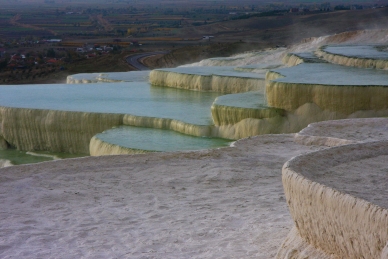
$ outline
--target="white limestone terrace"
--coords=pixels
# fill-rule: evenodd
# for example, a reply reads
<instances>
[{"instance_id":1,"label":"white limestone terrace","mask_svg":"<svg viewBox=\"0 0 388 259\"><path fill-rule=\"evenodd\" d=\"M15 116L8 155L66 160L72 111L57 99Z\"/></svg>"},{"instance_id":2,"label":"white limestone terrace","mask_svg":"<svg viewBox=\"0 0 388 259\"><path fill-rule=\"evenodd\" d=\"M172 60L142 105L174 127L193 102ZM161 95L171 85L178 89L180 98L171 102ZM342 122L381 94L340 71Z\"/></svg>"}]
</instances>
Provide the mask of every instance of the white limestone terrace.
<instances>
[{"instance_id":1,"label":"white limestone terrace","mask_svg":"<svg viewBox=\"0 0 388 259\"><path fill-rule=\"evenodd\" d=\"M291 157L326 148L321 146L306 146L293 142L293 134L255 136L235 142L234 147L205 151L145 154L146 155L93 157L52 162L1 169L0 237L3 243L0 249L0 258L26 257L32 254L42 258L50 258L54 255L63 258L178 258L228 258L263 259L274 258L279 247L292 228L293 222L286 205L280 175L282 164ZM362 126L357 139L362 140L369 130L374 134L376 125L370 121L341 128L335 133L346 136L349 129ZM294 246L293 255L298 252Z\"/></svg>"},{"instance_id":2,"label":"white limestone terrace","mask_svg":"<svg viewBox=\"0 0 388 259\"><path fill-rule=\"evenodd\" d=\"M333 148L302 155L294 158L287 162L283 168L283 184L285 189L287 200L295 225L280 248L276 258L287 258L290 253L296 258L318 258L322 259L353 258L388 258L388 203L386 198L388 194L386 189L388 146L388 118L366 118L364 119L352 119L320 122L311 124L294 136L296 142L305 145L340 146Z\"/></svg>"},{"instance_id":3,"label":"white limestone terrace","mask_svg":"<svg viewBox=\"0 0 388 259\"><path fill-rule=\"evenodd\" d=\"M272 72L278 73L281 77L271 81L279 82L300 84L302 86L308 84L335 86L378 86L388 86L388 71L365 69L349 67L326 63L309 63L305 64L302 64L288 68L282 68L269 70Z\"/></svg>"},{"instance_id":4,"label":"white limestone terrace","mask_svg":"<svg viewBox=\"0 0 388 259\"><path fill-rule=\"evenodd\" d=\"M90 146L90 155L94 156L123 154L135 154L151 152L169 152L210 149L229 146L232 142L229 140L217 138L192 136L165 129L148 128L128 126L121 126L116 128L110 129L96 135L91 139Z\"/></svg>"},{"instance_id":5,"label":"white limestone terrace","mask_svg":"<svg viewBox=\"0 0 388 259\"><path fill-rule=\"evenodd\" d=\"M316 258L388 258L388 208L386 183L388 167L386 163L388 156L388 140L383 141L371 142L341 146L300 156L292 159L285 164L282 171L283 183L288 203L295 225L294 229L290 233L279 251L277 258L285 258L285 254L293 252L294 259L309 256ZM325 255L316 256L317 252Z\"/></svg>"},{"instance_id":6,"label":"white limestone terrace","mask_svg":"<svg viewBox=\"0 0 388 259\"><path fill-rule=\"evenodd\" d=\"M388 139L388 120L385 118L361 118L359 119L336 120L314 123L310 124L295 135L295 141L305 145L319 145L332 146L356 143L378 141L384 139Z\"/></svg>"},{"instance_id":7,"label":"white limestone terrace","mask_svg":"<svg viewBox=\"0 0 388 259\"><path fill-rule=\"evenodd\" d=\"M277 65L259 64L250 64L252 65L237 66L233 69L237 71L248 72L252 72L258 74L264 74L270 69L274 69L279 67L282 65Z\"/></svg>"},{"instance_id":8,"label":"white limestone terrace","mask_svg":"<svg viewBox=\"0 0 388 259\"><path fill-rule=\"evenodd\" d=\"M133 71L129 72L121 72L99 73L84 73L71 75L67 77L67 84L73 84L92 83L96 83L101 82L99 83L120 82L147 82L149 78L149 71Z\"/></svg>"},{"instance_id":9,"label":"white limestone terrace","mask_svg":"<svg viewBox=\"0 0 388 259\"><path fill-rule=\"evenodd\" d=\"M94 135L116 126L127 125L168 129L195 136L212 136L209 128L212 123L210 108L212 103L219 94L190 91L152 86L145 82L117 82L115 83L62 84L50 85L16 85L0 87L0 124L0 144L6 148L11 147L26 151L39 151L62 152L77 154L90 154L90 141ZM159 140L164 140L161 134ZM210 146L206 145L200 149Z\"/></svg>"},{"instance_id":10,"label":"white limestone terrace","mask_svg":"<svg viewBox=\"0 0 388 259\"><path fill-rule=\"evenodd\" d=\"M312 139L331 139L333 146L349 141L363 142L372 138L381 142L357 144L328 150L325 142L316 141L300 142L294 134L265 135L238 140L232 147L191 152L158 153L132 156L93 157L0 169L0 239L4 243L0 247L0 258L21 258L33 254L41 258L59 257L70 258L249 258L263 259L273 258L286 235L290 233L278 254L278 258L338 258L388 258L387 235L388 212L384 203L384 177L388 146L385 134L376 134L376 128L385 129L384 122L368 121L353 124L346 122L348 126L333 130L335 134L313 132L305 135ZM242 130L228 126L232 132L259 129L261 123L267 125L275 121L267 132L296 132L310 121L340 118L345 106L355 108L342 101L356 93L360 95L351 101L364 103L362 96L380 105L387 102L386 86L335 86L274 82L282 75L270 72L268 87L277 87L282 94L278 104L288 101L297 103L298 97L303 104L280 119L248 119ZM79 113L69 116L62 114L25 109L0 107L2 119L7 118L2 130L14 123L15 138L22 136L17 130L28 128L39 129L28 136L35 138L43 136L37 123L49 132L61 127L60 120L73 127L54 135L54 143L61 134L68 136L86 129L74 127L87 121L101 126L101 119L107 120L107 125L124 121L124 117L109 113L88 119L89 114ZM281 165L292 157L308 154L298 161L314 170L315 166L326 174L346 174L347 185L341 189L321 179L292 173L292 182L285 180L286 199L292 211L292 219L288 211L280 178ZM372 173L368 188L377 180L383 195L368 200L362 190L357 193L365 174L376 167L379 175ZM384 116L383 105L374 110L356 111L348 116ZM313 101L320 100L340 103L331 112L323 110ZM341 95L330 91L347 88L351 91ZM312 91L316 98L302 98ZM298 81L303 81L304 75L300 72ZM80 139L70 139L66 145L74 141L78 143ZM152 123L160 123L159 119L152 118ZM366 168L356 160L365 161ZM324 153L306 154L318 150Z\"/></svg>"},{"instance_id":11,"label":"white limestone terrace","mask_svg":"<svg viewBox=\"0 0 388 259\"><path fill-rule=\"evenodd\" d=\"M211 124L210 107L213 101L220 94L214 93L205 93L166 88L151 86L147 83L143 82L122 82L105 84L95 83L75 85L73 84L18 85L6 86L0 86L0 105L5 107L54 110L66 111L89 112L129 114L133 115L174 119L190 123L201 125L207 125Z\"/></svg>"},{"instance_id":12,"label":"white limestone terrace","mask_svg":"<svg viewBox=\"0 0 388 259\"><path fill-rule=\"evenodd\" d=\"M150 71L132 71L130 72L121 72L107 73L103 73L99 75L98 80L102 82L148 82L149 78L149 75Z\"/></svg>"},{"instance_id":13,"label":"white limestone terrace","mask_svg":"<svg viewBox=\"0 0 388 259\"><path fill-rule=\"evenodd\" d=\"M211 58L203 60L199 62L194 63L182 66L180 67L188 67L207 66L205 67L214 66L236 66L255 65L259 64L276 65L281 65L281 57L287 52L287 48L271 48L260 51L252 51L239 54L235 55L231 57L223 57Z\"/></svg>"},{"instance_id":14,"label":"white limestone terrace","mask_svg":"<svg viewBox=\"0 0 388 259\"><path fill-rule=\"evenodd\" d=\"M266 99L265 94L261 91L254 91L250 92L224 95L217 97L213 103L211 108L212 112L212 117L215 125L223 125L234 124L244 119L250 118L254 118L258 119L267 118L278 116L282 116L284 112L282 109L273 108L266 105Z\"/></svg>"},{"instance_id":15,"label":"white limestone terrace","mask_svg":"<svg viewBox=\"0 0 388 259\"><path fill-rule=\"evenodd\" d=\"M66 83L69 84L81 84L92 83L96 83L99 81L98 78L100 75L100 73L82 73L73 75L67 77Z\"/></svg>"},{"instance_id":16,"label":"white limestone terrace","mask_svg":"<svg viewBox=\"0 0 388 259\"><path fill-rule=\"evenodd\" d=\"M329 62L342 65L366 68L381 69L388 69L388 53L386 45L342 45L338 46L323 46L315 52L319 57L328 61Z\"/></svg>"},{"instance_id":17,"label":"white limestone terrace","mask_svg":"<svg viewBox=\"0 0 388 259\"><path fill-rule=\"evenodd\" d=\"M289 54L293 54L303 59L305 63L323 63L326 62L320 59L312 52L308 52L296 53L292 52Z\"/></svg>"},{"instance_id":18,"label":"white limestone terrace","mask_svg":"<svg viewBox=\"0 0 388 259\"><path fill-rule=\"evenodd\" d=\"M197 67L183 67L159 69L152 70L150 74L150 83L154 85L178 88L201 91L211 91L225 93L237 93L264 89L265 74L264 72L256 73L237 71L234 66L212 66L208 67L201 66Z\"/></svg>"},{"instance_id":19,"label":"white limestone terrace","mask_svg":"<svg viewBox=\"0 0 388 259\"><path fill-rule=\"evenodd\" d=\"M359 149L352 154L346 154L348 160L344 163L335 161L330 168L326 160L314 159L314 166L308 170L304 171L304 175L315 181L334 188L343 193L348 193L355 197L359 197L383 208L388 209L388 191L386 187L388 176L388 165L386 162L388 157L387 144L380 140L379 144L370 145L371 149L365 147L367 146L358 144L353 146L347 150ZM333 153L332 159L337 158L339 161L343 155L338 154L343 150L344 154L346 149L335 149L340 152ZM373 155L372 146L377 152ZM368 151L371 153L362 155L359 153L368 153Z\"/></svg>"},{"instance_id":20,"label":"white limestone terrace","mask_svg":"<svg viewBox=\"0 0 388 259\"><path fill-rule=\"evenodd\" d=\"M175 73L186 74L191 74L205 76L209 76L216 75L228 77L234 77L251 78L264 79L262 75L255 73L236 71L234 66L212 66L208 67L204 66L192 67L193 66L188 67L185 67L181 66L182 67L155 69L159 71L177 72Z\"/></svg>"},{"instance_id":21,"label":"white limestone terrace","mask_svg":"<svg viewBox=\"0 0 388 259\"><path fill-rule=\"evenodd\" d=\"M259 108L267 108L265 94L261 91L251 91L253 92L249 92L234 94L230 94L219 96L216 98L213 104L233 107L244 108L252 108L250 109Z\"/></svg>"},{"instance_id":22,"label":"white limestone terrace","mask_svg":"<svg viewBox=\"0 0 388 259\"><path fill-rule=\"evenodd\" d=\"M302 52L300 53L290 52L285 55L284 56L282 60L283 64L287 65L288 66L295 66L302 63L326 63L326 61L317 57L313 52Z\"/></svg>"},{"instance_id":23,"label":"white limestone terrace","mask_svg":"<svg viewBox=\"0 0 388 259\"><path fill-rule=\"evenodd\" d=\"M281 108L290 111L295 110L299 107L307 103L313 103L319 106L321 109L339 113L348 116L359 111L375 111L388 109L388 104L386 101L388 98L388 71L357 68L353 67L348 67L332 64L310 63L304 63L288 68L271 70L267 75L267 82L266 91L268 104L273 107Z\"/></svg>"},{"instance_id":24,"label":"white limestone terrace","mask_svg":"<svg viewBox=\"0 0 388 259\"><path fill-rule=\"evenodd\" d=\"M328 53L340 55L350 57L364 58L377 59L388 60L388 55L387 46L381 45L327 45L329 46L324 46L320 49Z\"/></svg>"}]
</instances>

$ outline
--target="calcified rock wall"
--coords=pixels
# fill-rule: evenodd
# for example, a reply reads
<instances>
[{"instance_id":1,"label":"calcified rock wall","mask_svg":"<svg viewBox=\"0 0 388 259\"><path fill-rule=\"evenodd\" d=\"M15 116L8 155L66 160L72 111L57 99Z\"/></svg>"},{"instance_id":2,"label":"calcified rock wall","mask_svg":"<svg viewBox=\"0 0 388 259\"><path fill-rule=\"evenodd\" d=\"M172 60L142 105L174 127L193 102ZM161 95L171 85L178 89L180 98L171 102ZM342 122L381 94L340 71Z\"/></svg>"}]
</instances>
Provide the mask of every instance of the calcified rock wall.
<instances>
[{"instance_id":1,"label":"calcified rock wall","mask_svg":"<svg viewBox=\"0 0 388 259\"><path fill-rule=\"evenodd\" d=\"M235 124L224 125L222 126L217 126L213 128L213 136L221 138L231 139L235 139L235 140L252 136L266 134L275 134L280 133L285 121L283 117L278 116L273 118L265 119L256 119L248 118L241 121Z\"/></svg>"},{"instance_id":2,"label":"calcified rock wall","mask_svg":"<svg viewBox=\"0 0 388 259\"><path fill-rule=\"evenodd\" d=\"M281 109L271 108L248 108L234 107L216 104L214 103L211 108L212 116L215 126L219 126L231 124L235 124L243 120L248 118L259 119L269 118L277 116L283 116L285 112Z\"/></svg>"},{"instance_id":3,"label":"calcified rock wall","mask_svg":"<svg viewBox=\"0 0 388 259\"><path fill-rule=\"evenodd\" d=\"M291 133L299 131L305 127L310 123L323 120L331 115L330 113L322 112L315 104L306 104L293 113L287 112L282 116L276 116L262 119L248 118L244 119L234 124L216 126L213 128L212 135L222 138L231 139L239 139L257 135L270 134Z\"/></svg>"},{"instance_id":4,"label":"calcified rock wall","mask_svg":"<svg viewBox=\"0 0 388 259\"><path fill-rule=\"evenodd\" d=\"M244 92L261 90L265 89L265 79L240 77L224 76L213 75L212 78L212 91L226 93L237 93Z\"/></svg>"},{"instance_id":5,"label":"calcified rock wall","mask_svg":"<svg viewBox=\"0 0 388 259\"><path fill-rule=\"evenodd\" d=\"M237 93L251 91L260 90L265 88L265 79L255 78L238 77L214 75L185 74L161 70L153 70L150 74L150 83L154 85L164 86L192 90L205 91L209 91L227 93Z\"/></svg>"},{"instance_id":6,"label":"calcified rock wall","mask_svg":"<svg viewBox=\"0 0 388 259\"><path fill-rule=\"evenodd\" d=\"M61 152L89 154L89 143L91 138L96 134L118 125L122 125L123 114L110 114L77 112L45 110L14 108L0 107L0 134L6 142L20 150L45 150L53 152Z\"/></svg>"},{"instance_id":7,"label":"calcified rock wall","mask_svg":"<svg viewBox=\"0 0 388 259\"><path fill-rule=\"evenodd\" d=\"M6 150L8 148L8 144L4 138L0 135L0 150ZM1 131L0 133L1 135Z\"/></svg>"},{"instance_id":8,"label":"calcified rock wall","mask_svg":"<svg viewBox=\"0 0 388 259\"><path fill-rule=\"evenodd\" d=\"M80 76L82 74L77 74L79 75L73 75L67 76L66 84L71 84L96 83L98 82L97 76L99 75L97 74L85 74L85 76L84 77ZM91 76L94 75L96 76Z\"/></svg>"},{"instance_id":9,"label":"calcified rock wall","mask_svg":"<svg viewBox=\"0 0 388 259\"><path fill-rule=\"evenodd\" d=\"M388 69L388 60L376 59L368 58L352 57L336 54L329 53L324 50L321 48L315 52L317 56L318 56L327 61L331 63L347 66L357 67L362 68L385 69Z\"/></svg>"},{"instance_id":10,"label":"calcified rock wall","mask_svg":"<svg viewBox=\"0 0 388 259\"><path fill-rule=\"evenodd\" d=\"M324 110L334 111L345 115L349 115L357 111L364 110L379 110L388 109L388 88L380 86L342 86L328 85L306 84L279 82L268 80L267 84L266 93L269 106L280 108L290 111L294 110L306 103L314 103ZM269 78L273 78L277 75L270 75ZM267 75L272 73L270 71Z\"/></svg>"},{"instance_id":11,"label":"calcified rock wall","mask_svg":"<svg viewBox=\"0 0 388 259\"><path fill-rule=\"evenodd\" d=\"M132 149L113 144L109 143L106 142L102 140L95 136L90 140L90 147L89 145L90 155L93 156L113 155L130 154L130 155L137 154L141 154L148 153L148 151L136 149Z\"/></svg>"},{"instance_id":12,"label":"calcified rock wall","mask_svg":"<svg viewBox=\"0 0 388 259\"><path fill-rule=\"evenodd\" d=\"M290 133L294 133L299 131L306 127L311 123L329 120L333 120L355 118L388 117L388 109L382 110L371 110L357 111L351 114L347 115L334 111L322 110L320 107L313 103L306 103L293 111L285 111L283 116L276 116L268 118L259 119L251 118L244 119L234 124L215 126L212 131L212 136L230 139L238 139L256 135L269 134Z\"/></svg>"},{"instance_id":13,"label":"calcified rock wall","mask_svg":"<svg viewBox=\"0 0 388 259\"><path fill-rule=\"evenodd\" d=\"M298 229L294 226L289 233L283 243L279 249L275 259L314 259L312 258L321 259L342 259L332 254L328 254L321 250L316 248L304 240L298 233Z\"/></svg>"},{"instance_id":14,"label":"calcified rock wall","mask_svg":"<svg viewBox=\"0 0 388 259\"><path fill-rule=\"evenodd\" d=\"M202 125L204 126L191 124L176 120L163 118L146 117L130 115L125 115L123 119L123 125L132 126L145 127L149 128L164 129L172 130L178 132L188 135L197 136L211 136L211 130L212 126Z\"/></svg>"},{"instance_id":15,"label":"calcified rock wall","mask_svg":"<svg viewBox=\"0 0 388 259\"><path fill-rule=\"evenodd\" d=\"M333 120L322 122L309 124L307 127L295 134L294 141L302 145L313 145L330 146L330 147L349 144L353 144L363 142L370 142L384 140L388 139L388 118L356 118L358 119L337 120Z\"/></svg>"},{"instance_id":16,"label":"calcified rock wall","mask_svg":"<svg viewBox=\"0 0 388 259\"><path fill-rule=\"evenodd\" d=\"M298 65L302 63L325 63L327 62L321 59L320 59L312 53L310 52L307 52L303 53L288 53L285 55L284 56L282 60L283 64L284 64L289 67Z\"/></svg>"},{"instance_id":17,"label":"calcified rock wall","mask_svg":"<svg viewBox=\"0 0 388 259\"><path fill-rule=\"evenodd\" d=\"M13 165L10 160L2 159L0 159L0 168L6 167L13 166Z\"/></svg>"},{"instance_id":18,"label":"calcified rock wall","mask_svg":"<svg viewBox=\"0 0 388 259\"><path fill-rule=\"evenodd\" d=\"M9 145L15 147L20 150L25 150L32 151L36 150L56 152L62 152L82 154L89 154L89 146L91 138L95 135L115 126L125 125L173 130L184 134L196 136L212 136L212 126L204 125L195 125L175 120L169 119L136 116L123 114L95 113L63 111L45 110L17 108L0 107L0 149L6 149ZM107 143L104 143L105 150L114 150ZM135 151L138 153L143 153L143 151ZM134 149L131 153L135 153Z\"/></svg>"},{"instance_id":19,"label":"calcified rock wall","mask_svg":"<svg viewBox=\"0 0 388 259\"><path fill-rule=\"evenodd\" d=\"M303 58L293 53L288 53L285 55L284 56L282 60L282 63L288 66L295 66L304 62Z\"/></svg>"},{"instance_id":20,"label":"calcified rock wall","mask_svg":"<svg viewBox=\"0 0 388 259\"><path fill-rule=\"evenodd\" d=\"M272 80L275 80L279 78L283 78L284 76L277 72L272 71L268 71L266 74L266 86L267 88L267 83Z\"/></svg>"},{"instance_id":21,"label":"calcified rock wall","mask_svg":"<svg viewBox=\"0 0 388 259\"><path fill-rule=\"evenodd\" d=\"M333 148L297 157L289 161L283 166L282 177L285 192L288 205L295 224L295 228L280 249L278 253L277 258L300 258L387 258L388 242L388 210L367 201L362 198L350 195L343 191L339 191L329 186L314 181L314 176L324 173L327 169L342 164L378 156L388 155L388 141L356 144ZM320 253L324 252L326 256L313 257L314 252ZM369 173L362 171L363 175Z\"/></svg>"},{"instance_id":22,"label":"calcified rock wall","mask_svg":"<svg viewBox=\"0 0 388 259\"><path fill-rule=\"evenodd\" d=\"M342 43L351 44L385 44L388 40L388 29L380 29L376 30L364 30L350 31L337 34L318 37L305 38L302 42L289 48L287 52L302 52L311 51L315 50L321 46L331 44L344 44Z\"/></svg>"}]
</instances>

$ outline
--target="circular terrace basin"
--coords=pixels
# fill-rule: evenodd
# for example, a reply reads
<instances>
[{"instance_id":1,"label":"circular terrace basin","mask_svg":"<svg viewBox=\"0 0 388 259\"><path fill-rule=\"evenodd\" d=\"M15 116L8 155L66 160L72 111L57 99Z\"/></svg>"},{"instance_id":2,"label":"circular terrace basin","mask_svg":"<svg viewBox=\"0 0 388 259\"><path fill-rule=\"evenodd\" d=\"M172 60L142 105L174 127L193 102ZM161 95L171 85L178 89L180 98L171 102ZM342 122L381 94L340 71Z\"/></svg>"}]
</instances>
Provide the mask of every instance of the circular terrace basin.
<instances>
[{"instance_id":1,"label":"circular terrace basin","mask_svg":"<svg viewBox=\"0 0 388 259\"><path fill-rule=\"evenodd\" d=\"M388 175L388 166L386 162L388 158L388 141L384 141L345 145L299 156L288 161L283 167L282 178L288 205L299 235L304 241L313 246L336 258L384 258L388 253L388 206L386 182Z\"/></svg>"}]
</instances>

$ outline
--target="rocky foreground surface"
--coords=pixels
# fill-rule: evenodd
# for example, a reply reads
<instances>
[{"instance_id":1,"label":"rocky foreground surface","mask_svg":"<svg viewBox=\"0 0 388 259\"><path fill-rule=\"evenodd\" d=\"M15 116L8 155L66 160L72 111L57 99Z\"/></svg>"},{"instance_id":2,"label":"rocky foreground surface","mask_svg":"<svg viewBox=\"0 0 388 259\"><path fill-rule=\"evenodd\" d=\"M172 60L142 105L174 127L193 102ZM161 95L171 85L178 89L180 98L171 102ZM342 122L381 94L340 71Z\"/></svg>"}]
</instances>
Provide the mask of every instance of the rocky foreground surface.
<instances>
[{"instance_id":1,"label":"rocky foreground surface","mask_svg":"<svg viewBox=\"0 0 388 259\"><path fill-rule=\"evenodd\" d=\"M346 140L355 142L372 141L386 139L385 134L376 134L376 129L388 127L388 119L358 119L342 121L344 126L340 127L340 120L332 127L325 122L321 129L320 123L315 124L311 134L301 133L309 136L310 142L304 143L296 134L266 135L244 139L236 142L233 147L206 151L144 154L146 155L92 157L1 168L0 185L0 239L2 244L0 254L2 258L159 258L270 258L274 257L293 225L293 221L288 210L281 179L281 168L286 161L295 156L329 148L322 144L322 138L331 139L331 145L340 144ZM357 166L352 166L353 175L357 178ZM333 129L334 137L327 131L328 127ZM364 168L360 167L359 173L364 173Z\"/></svg>"}]
</instances>

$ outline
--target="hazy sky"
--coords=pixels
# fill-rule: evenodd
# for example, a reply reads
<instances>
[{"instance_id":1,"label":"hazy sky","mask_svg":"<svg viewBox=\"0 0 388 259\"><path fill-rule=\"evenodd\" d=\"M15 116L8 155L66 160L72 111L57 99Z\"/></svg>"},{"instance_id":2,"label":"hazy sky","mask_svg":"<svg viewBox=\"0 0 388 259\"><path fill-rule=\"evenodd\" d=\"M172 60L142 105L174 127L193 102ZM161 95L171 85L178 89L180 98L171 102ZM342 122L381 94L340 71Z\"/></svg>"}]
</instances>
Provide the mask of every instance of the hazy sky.
<instances>
[{"instance_id":1,"label":"hazy sky","mask_svg":"<svg viewBox=\"0 0 388 259\"><path fill-rule=\"evenodd\" d=\"M197 2L208 2L209 4L230 3L235 3L233 4L242 3L262 4L279 3L289 4L296 3L320 3L329 2L333 4L342 3L352 4L353 3L363 3L367 4L386 3L388 2L388 0L290 0L270 0L272 1L266 0L241 0L237 1L233 0L197 0ZM109 1L103 0L53 0L54 2L59 4L70 3L99 3L120 2L117 0ZM182 2L180 3L186 2L191 3L187 0L121 0L121 2L126 2L131 4L153 2ZM0 3L6 4L19 3L45 3L45 0L0 0Z\"/></svg>"}]
</instances>

